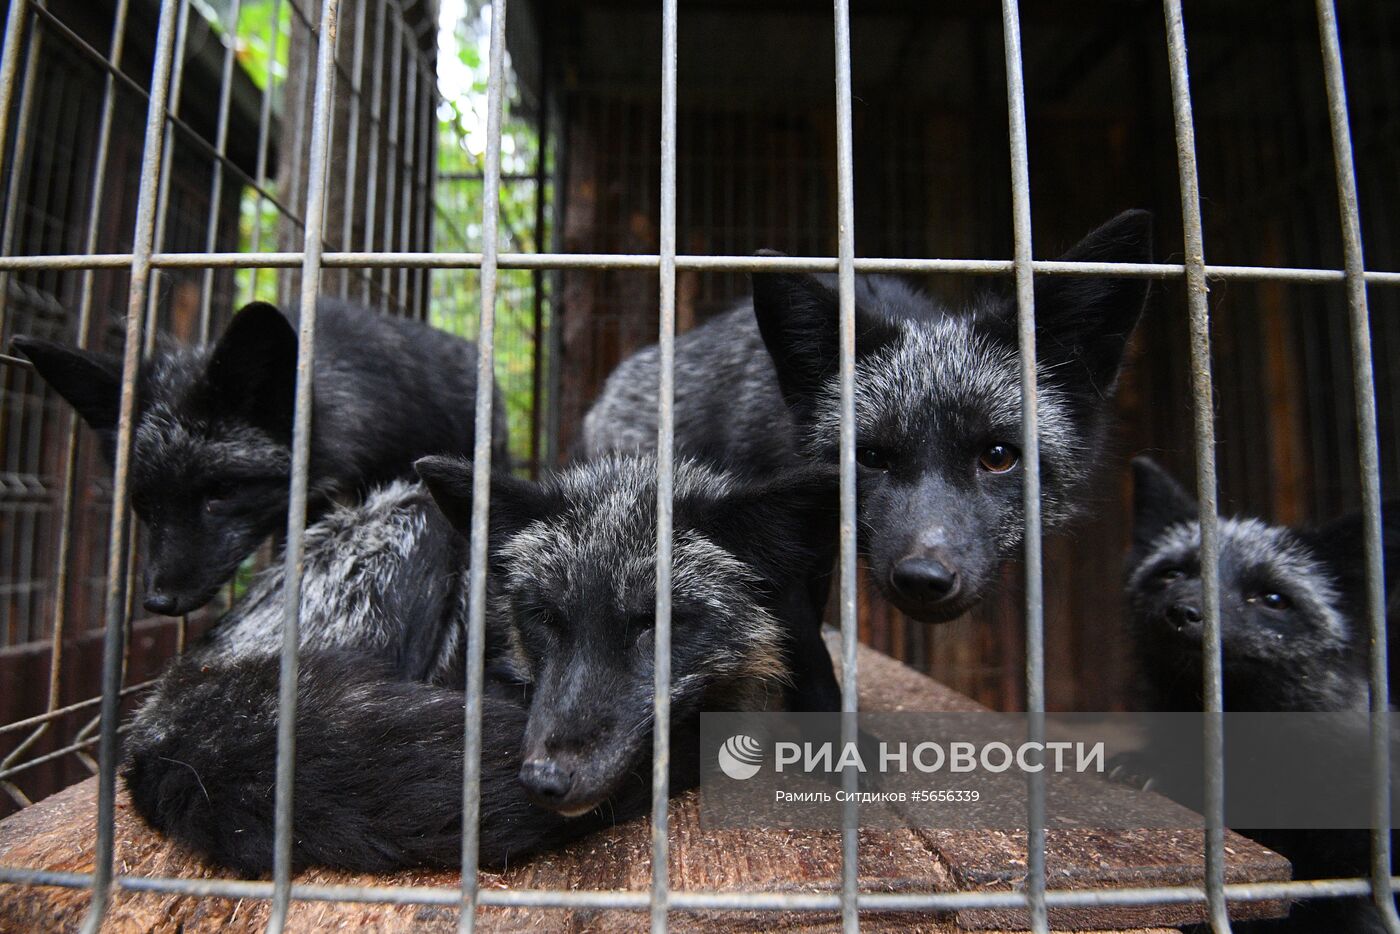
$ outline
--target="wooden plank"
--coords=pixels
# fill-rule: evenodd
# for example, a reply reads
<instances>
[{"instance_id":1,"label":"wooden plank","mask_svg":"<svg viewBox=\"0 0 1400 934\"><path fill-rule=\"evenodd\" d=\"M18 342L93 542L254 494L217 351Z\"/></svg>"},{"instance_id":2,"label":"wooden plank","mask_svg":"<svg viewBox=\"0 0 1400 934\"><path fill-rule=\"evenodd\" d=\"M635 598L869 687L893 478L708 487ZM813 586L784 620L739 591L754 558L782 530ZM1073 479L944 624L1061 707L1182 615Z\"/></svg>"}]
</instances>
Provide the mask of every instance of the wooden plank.
<instances>
[{"instance_id":1,"label":"wooden plank","mask_svg":"<svg viewBox=\"0 0 1400 934\"><path fill-rule=\"evenodd\" d=\"M701 826L698 798L692 792L671 802L671 876L677 890L834 891L840 868L839 835L833 832L739 830L707 831ZM1014 888L1024 871L1025 857L1018 835L983 831L862 831L860 873L864 890L902 892ZM1200 882L1199 835L1173 831L1097 832L1054 830L1048 857L1052 887L1075 887ZM484 888L647 889L649 874L649 827L645 820L614 828L501 873L482 874ZM88 780L0 822L0 864L63 871L91 871L96 780ZM110 913L107 930L243 931L260 929L266 918L266 902L119 892ZM434 907L300 903L293 908L291 930L451 931L455 926L455 912ZM861 650L865 709L977 711L978 704L874 651ZM224 876L147 829L120 794L116 827L118 871L123 874L210 878ZM70 930L79 924L89 899L83 890L0 885L0 930ZM576 931L645 929L647 916L639 912L484 909L483 922L489 930ZM840 921L832 913L677 913L673 925L678 931L755 929L834 930ZM1157 928L1202 917L1199 907L1157 906L1137 909L1093 909L1055 913L1054 924L1068 930ZM964 912L954 916L896 914L863 916L863 927L938 932L1020 926L1014 912ZM1288 862L1247 840L1230 837L1231 879L1286 879ZM298 878L309 883L457 886L455 872L412 871L377 877L312 870ZM1175 806L1156 796L1123 788L1123 800L1149 810Z\"/></svg>"}]
</instances>

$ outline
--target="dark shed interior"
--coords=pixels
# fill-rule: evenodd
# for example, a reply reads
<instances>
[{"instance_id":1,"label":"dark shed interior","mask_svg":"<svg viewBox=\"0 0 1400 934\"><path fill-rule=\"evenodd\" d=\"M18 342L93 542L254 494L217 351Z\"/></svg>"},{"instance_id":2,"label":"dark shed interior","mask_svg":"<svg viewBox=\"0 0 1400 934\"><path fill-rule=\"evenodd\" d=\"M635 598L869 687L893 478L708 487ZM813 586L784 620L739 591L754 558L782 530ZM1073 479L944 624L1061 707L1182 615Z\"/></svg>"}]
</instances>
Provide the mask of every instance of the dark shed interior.
<instances>
[{"instance_id":1,"label":"dark shed interior","mask_svg":"<svg viewBox=\"0 0 1400 934\"><path fill-rule=\"evenodd\" d=\"M991 2L872 2L852 6L857 256L1008 259L1012 249L1006 89L999 4ZM687 0L679 15L679 250L691 254L747 254L766 246L797 255L834 255L836 249L832 24L829 4ZM1314 9L1305 1L1196 0L1185 5L1208 264L1340 268L1340 224ZM1069 5L1029 0L1022 7L1035 256L1052 259L1094 226L1125 207L1152 209L1159 260L1181 260L1182 231L1161 7L1141 0L1100 0ZM1343 285L1215 282L1211 294L1222 502L1225 509L1289 523L1319 522L1360 505ZM656 252L658 211L660 22L654 3L533 0L511 7L510 48L526 109L545 108L555 132L559 247L570 252ZM1156 285L1120 395L1118 428L1094 513L1072 536L1051 541L1046 560L1048 698L1054 709L1109 709L1131 703L1121 618L1121 566L1129 529L1127 456L1149 451L1185 481L1192 476L1185 305L1179 282ZM1400 194L1400 9L1386 3L1339 3L1368 269L1400 267L1392 205ZM862 638L994 706L1012 709L1023 702L1019 568L1010 566L1000 598L963 620L933 628L903 619L867 588ZM561 276L561 451L611 368L626 354L655 340L657 277L644 272L578 271ZM1400 295L1375 285L1370 293L1385 489L1397 489L1400 444ZM677 283L680 328L692 327L748 291L742 274L684 272ZM932 292L956 301L982 289L1010 289L1006 280L943 276L925 283Z\"/></svg>"}]
</instances>

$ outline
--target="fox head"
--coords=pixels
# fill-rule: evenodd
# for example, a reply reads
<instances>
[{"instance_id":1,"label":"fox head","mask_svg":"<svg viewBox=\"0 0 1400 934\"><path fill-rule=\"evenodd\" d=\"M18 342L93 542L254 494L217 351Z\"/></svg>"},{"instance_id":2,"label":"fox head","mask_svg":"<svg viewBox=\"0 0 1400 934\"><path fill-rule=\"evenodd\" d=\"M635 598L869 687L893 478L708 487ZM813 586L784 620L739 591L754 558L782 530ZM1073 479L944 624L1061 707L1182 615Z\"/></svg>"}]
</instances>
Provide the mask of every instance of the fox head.
<instances>
[{"instance_id":1,"label":"fox head","mask_svg":"<svg viewBox=\"0 0 1400 934\"><path fill-rule=\"evenodd\" d=\"M130 477L132 507L147 527L146 609L155 613L179 616L206 604L246 557L286 520L298 336L286 318L270 304L253 303L240 310L214 347L161 349L143 365L138 382ZM113 458L116 443L122 364L118 357L33 338L17 337L13 343L54 390L64 397L95 432L109 461Z\"/></svg>"},{"instance_id":2,"label":"fox head","mask_svg":"<svg viewBox=\"0 0 1400 934\"><path fill-rule=\"evenodd\" d=\"M1367 697L1361 516L1356 513L1314 530L1291 529L1250 518L1220 518L1219 531L1220 620L1226 708L1233 710L1333 710L1365 708ZM1203 672L1203 604L1198 507L1192 497L1152 460L1140 457L1133 461L1135 484L1133 546L1129 560L1127 587L1132 630L1144 671L1159 697L1172 697L1181 709L1200 710Z\"/></svg>"},{"instance_id":3,"label":"fox head","mask_svg":"<svg viewBox=\"0 0 1400 934\"><path fill-rule=\"evenodd\" d=\"M490 483L491 578L501 589L491 605L504 613L530 699L519 780L538 804L571 816L586 813L601 804L648 761L653 721L654 627L656 592L656 460L649 456L625 456L581 464L537 484L496 473ZM835 477L828 469L810 466L764 482L745 481L681 459L674 469L671 710L677 719L705 709L747 708L763 703L787 677L782 653L781 595L805 584L812 559L806 544L831 534L824 526L835 513ZM453 458L433 457L418 461L418 470L444 513L462 531L471 524L471 465Z\"/></svg>"},{"instance_id":4,"label":"fox head","mask_svg":"<svg viewBox=\"0 0 1400 934\"><path fill-rule=\"evenodd\" d=\"M955 312L887 276L857 279L855 414L861 549L883 593L906 614L929 623L954 619L976 604L995 579L999 562L1019 549L1024 527L1021 459L1022 427L1016 302L1013 297L987 298ZM1035 296L1043 518L1047 529L1063 523L1076 511L1102 432L1128 341L1143 310L1148 288L1144 279L1064 277L1038 277ZM812 456L833 462L839 453L838 296L831 280L806 274L760 273L753 276L754 307L761 333L775 364L781 389ZM1150 214L1129 210L1098 228L1060 259L1084 262L1145 262L1151 259Z\"/></svg>"}]
</instances>

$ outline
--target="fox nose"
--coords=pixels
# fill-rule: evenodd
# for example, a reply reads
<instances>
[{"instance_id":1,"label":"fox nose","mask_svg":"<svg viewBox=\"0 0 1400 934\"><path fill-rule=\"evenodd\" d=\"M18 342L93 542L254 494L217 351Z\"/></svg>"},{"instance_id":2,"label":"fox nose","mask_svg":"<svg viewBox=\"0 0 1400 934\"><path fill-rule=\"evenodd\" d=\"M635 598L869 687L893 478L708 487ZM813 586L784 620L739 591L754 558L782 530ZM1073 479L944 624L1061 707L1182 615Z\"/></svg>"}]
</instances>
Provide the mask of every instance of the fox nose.
<instances>
[{"instance_id":1,"label":"fox nose","mask_svg":"<svg viewBox=\"0 0 1400 934\"><path fill-rule=\"evenodd\" d=\"M910 556L899 561L891 571L891 585L900 595L912 601L933 602L946 598L956 590L958 585L958 574L941 561L930 556Z\"/></svg>"},{"instance_id":2,"label":"fox nose","mask_svg":"<svg viewBox=\"0 0 1400 934\"><path fill-rule=\"evenodd\" d=\"M522 765L518 778L528 791L545 801L563 799L572 786L573 774L567 771L554 761L537 759L527 761Z\"/></svg>"},{"instance_id":3,"label":"fox nose","mask_svg":"<svg viewBox=\"0 0 1400 934\"><path fill-rule=\"evenodd\" d=\"M144 601L144 606L149 612L161 615L176 615L178 604L176 597L163 591L154 590L148 592Z\"/></svg>"},{"instance_id":4,"label":"fox nose","mask_svg":"<svg viewBox=\"0 0 1400 934\"><path fill-rule=\"evenodd\" d=\"M1203 619L1201 612L1195 605L1187 603L1176 603L1168 608L1168 616L1178 629L1200 623Z\"/></svg>"}]
</instances>

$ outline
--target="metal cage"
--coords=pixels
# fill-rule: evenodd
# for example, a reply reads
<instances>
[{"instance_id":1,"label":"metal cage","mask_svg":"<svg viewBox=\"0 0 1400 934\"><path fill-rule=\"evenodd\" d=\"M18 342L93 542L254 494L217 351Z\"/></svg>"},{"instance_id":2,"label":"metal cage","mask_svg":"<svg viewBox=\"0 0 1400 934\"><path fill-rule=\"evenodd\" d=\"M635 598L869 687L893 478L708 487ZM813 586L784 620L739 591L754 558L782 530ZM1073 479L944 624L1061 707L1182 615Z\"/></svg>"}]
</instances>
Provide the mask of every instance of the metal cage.
<instances>
[{"instance_id":1,"label":"metal cage","mask_svg":"<svg viewBox=\"0 0 1400 934\"><path fill-rule=\"evenodd\" d=\"M0 867L0 883L85 888L93 893L86 929L98 929L115 889L272 900L271 930L281 930L293 899L407 903L459 909L462 930L473 930L478 906L617 908L649 913L653 930L665 930L672 913L705 910L838 912L847 931L859 927L860 913L995 908L1027 909L1034 930L1047 931L1049 907L1204 902L1216 931L1228 930L1228 901L1371 894L1398 932L1391 895L1387 683L1377 427L1367 290L1400 286L1400 273L1365 268L1337 15L1332 0L1316 2L1345 259L1342 269L1220 265L1206 262L1182 0L1162 2L1184 235L1180 262L1123 265L1034 260L1020 15L1017 0L1001 2L1014 250L1010 257L975 259L857 257L849 0L833 3L837 255L784 258L682 254L677 245L677 0L662 0L658 251L654 253L562 253L556 236L544 237L548 160L540 155L532 173L502 169L507 1L491 3L485 149L481 172L442 173L431 126L439 102L430 64L431 5L411 0L322 0L318 11L279 1L266 29L274 62L285 32L311 52L294 58L306 71L282 77L280 130L274 132L275 96L239 78L235 34L241 2L231 0L229 30L204 22L191 0L159 0L152 46L137 57L151 68L147 85L123 56L128 21L151 4L117 0L106 51L56 12L57 0L11 0L0 67L0 173L8 179L0 294L7 317L40 323L59 314L36 283L49 273L79 271L78 332L82 341L106 340L96 321L97 291L125 300L120 432L110 490L81 491L77 429L41 438L34 420L13 423L10 444L62 450L57 582L43 582L61 594L86 584L67 580L78 514L89 507L108 523L99 698L59 703L64 598L50 624L25 632L53 643L47 710L0 726L4 732L39 731L63 716L100 714L78 743L44 754L52 760L96 745L99 786L95 872L88 874ZM1017 892L876 893L857 889L858 813L849 805L839 892L815 893L672 891L668 878L671 497L677 278L683 272L777 269L836 272L841 305L841 530L839 576L844 712L855 713L858 681L854 429L854 276L861 271L1011 277L1018 304L1025 451L1025 695L1034 737L1047 706L1032 276L1112 275L1184 282L1189 314L1192 395L1206 603L1206 711L1221 711L1217 491L1208 288L1223 282L1342 283L1346 289L1368 571L1375 796L1371 876L1351 880L1225 885L1221 734L1207 734L1205 886L1046 891L1046 800L1041 780L1027 785L1028 857L1026 888ZM207 337L217 298L275 288L300 307L300 361L309 361L316 336L316 296L323 288L359 294L406 314L421 315L452 270L479 270L479 307L469 319L479 343L478 386L490 385L503 343L503 294L519 286L530 307L530 411L512 411L533 468L555 460L557 366L547 323L551 276L566 270L641 270L659 273L660 386L651 891L481 890L477 875L478 795L492 392L476 398L461 888L292 884L291 794L300 581L309 452L311 380L299 380L286 561L287 592L280 697L276 869L270 883L123 875L113 863L116 768L123 701L144 685L128 655L133 541L128 482L135 376L159 327ZM40 44L56 44L102 88L75 119L99 120L98 152L46 163L80 178L81 236L31 239L26 252L15 245L23 194L37 188L69 200L55 185L20 184L29 148L63 133L35 134L33 117L60 88L40 81ZM434 220L453 185L480 183L479 251ZM144 129L122 180L113 177L107 153L133 97L145 111ZM535 185L533 236L503 232L502 185ZM341 165L369 180L365 203L333 204L326 181ZM101 210L104 189L132 179L137 196L132 215L114 220ZM227 233L238 212L233 188L253 192L248 250ZM189 113L184 81L219 89L216 113ZM203 30L218 52L202 79L190 51ZM228 133L241 108L255 142ZM25 370L24 361L4 356L12 376ZM273 287L258 271L286 270ZM60 209L53 201L28 210L33 216ZM17 770L11 753L0 780Z\"/></svg>"}]
</instances>

